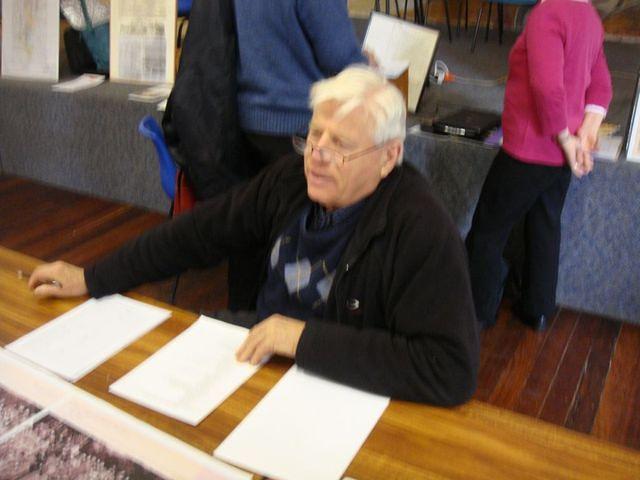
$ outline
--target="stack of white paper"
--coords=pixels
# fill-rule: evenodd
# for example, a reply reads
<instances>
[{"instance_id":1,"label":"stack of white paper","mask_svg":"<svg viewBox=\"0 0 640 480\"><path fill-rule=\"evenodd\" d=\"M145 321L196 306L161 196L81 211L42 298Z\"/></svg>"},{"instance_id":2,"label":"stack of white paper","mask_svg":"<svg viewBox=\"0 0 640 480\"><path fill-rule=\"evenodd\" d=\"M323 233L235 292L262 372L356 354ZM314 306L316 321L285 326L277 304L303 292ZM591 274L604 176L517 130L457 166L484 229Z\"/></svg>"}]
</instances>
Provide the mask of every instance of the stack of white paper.
<instances>
[{"instance_id":1,"label":"stack of white paper","mask_svg":"<svg viewBox=\"0 0 640 480\"><path fill-rule=\"evenodd\" d=\"M339 479L379 419L389 402L389 398L368 393L310 375L293 366L276 385L214 452L216 457L271 478L286 479Z\"/></svg>"},{"instance_id":2,"label":"stack of white paper","mask_svg":"<svg viewBox=\"0 0 640 480\"><path fill-rule=\"evenodd\" d=\"M136 92L129 93L128 99L133 101L149 103L156 103L162 100L167 98L170 94L173 86L170 84L158 84L160 85L155 85Z\"/></svg>"},{"instance_id":3,"label":"stack of white paper","mask_svg":"<svg viewBox=\"0 0 640 480\"><path fill-rule=\"evenodd\" d=\"M110 392L195 426L250 377L258 367L236 361L235 352L247 336L247 329L202 316L193 325L136 368L109 387Z\"/></svg>"},{"instance_id":4,"label":"stack of white paper","mask_svg":"<svg viewBox=\"0 0 640 480\"><path fill-rule=\"evenodd\" d=\"M55 91L71 93L77 91L95 87L103 83L105 79L105 75L93 74L84 74L74 79L53 85L51 90Z\"/></svg>"},{"instance_id":5,"label":"stack of white paper","mask_svg":"<svg viewBox=\"0 0 640 480\"><path fill-rule=\"evenodd\" d=\"M7 349L62 376L71 381L77 380L119 351L170 317L170 311L143 303L120 295L114 295L97 300L93 298L8 345Z\"/></svg>"}]
</instances>

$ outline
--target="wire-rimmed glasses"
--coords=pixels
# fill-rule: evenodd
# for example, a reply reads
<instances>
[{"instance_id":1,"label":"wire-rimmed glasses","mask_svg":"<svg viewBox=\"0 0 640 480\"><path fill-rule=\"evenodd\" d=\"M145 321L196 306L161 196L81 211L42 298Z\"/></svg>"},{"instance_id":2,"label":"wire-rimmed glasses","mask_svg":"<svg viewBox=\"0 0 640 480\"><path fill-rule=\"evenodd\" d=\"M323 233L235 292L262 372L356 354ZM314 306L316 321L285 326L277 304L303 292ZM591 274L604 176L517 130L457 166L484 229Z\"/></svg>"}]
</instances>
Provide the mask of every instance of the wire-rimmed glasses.
<instances>
[{"instance_id":1,"label":"wire-rimmed glasses","mask_svg":"<svg viewBox=\"0 0 640 480\"><path fill-rule=\"evenodd\" d=\"M298 135L292 137L292 141L294 149L298 154L303 155L307 153L311 154L315 151L317 151L321 157L322 160L326 162L331 162L341 166L345 163L385 147L385 143L377 144L360 151L349 154L344 154L342 153L327 147L318 147L313 141Z\"/></svg>"}]
</instances>

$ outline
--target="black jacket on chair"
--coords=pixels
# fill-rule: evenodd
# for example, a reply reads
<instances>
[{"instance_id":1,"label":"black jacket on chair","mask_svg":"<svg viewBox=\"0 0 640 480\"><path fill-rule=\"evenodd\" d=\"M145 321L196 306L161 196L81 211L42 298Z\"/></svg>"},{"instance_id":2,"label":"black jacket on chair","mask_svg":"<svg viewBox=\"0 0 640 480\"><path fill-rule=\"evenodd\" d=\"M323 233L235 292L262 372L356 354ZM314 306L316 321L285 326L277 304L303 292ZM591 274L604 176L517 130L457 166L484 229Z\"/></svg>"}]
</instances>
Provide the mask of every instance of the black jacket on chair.
<instances>
[{"instance_id":1,"label":"black jacket on chair","mask_svg":"<svg viewBox=\"0 0 640 480\"><path fill-rule=\"evenodd\" d=\"M212 197L253 173L248 171L242 150L237 115L236 84L237 46L233 6L233 0L194 0L189 19L189 26L184 43L175 84L168 101L162 124L166 141L175 160L186 174L198 200Z\"/></svg>"}]
</instances>

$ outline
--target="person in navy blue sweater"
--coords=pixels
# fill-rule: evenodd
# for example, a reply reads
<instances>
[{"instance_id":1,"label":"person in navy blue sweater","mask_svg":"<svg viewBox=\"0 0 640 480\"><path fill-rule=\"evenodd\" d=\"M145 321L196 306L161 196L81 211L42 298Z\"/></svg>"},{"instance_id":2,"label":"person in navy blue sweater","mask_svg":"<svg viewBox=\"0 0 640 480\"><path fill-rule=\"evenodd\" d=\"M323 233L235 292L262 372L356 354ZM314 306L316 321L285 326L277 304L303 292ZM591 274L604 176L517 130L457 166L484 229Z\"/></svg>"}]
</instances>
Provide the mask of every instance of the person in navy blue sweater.
<instances>
[{"instance_id":1,"label":"person in navy blue sweater","mask_svg":"<svg viewBox=\"0 0 640 480\"><path fill-rule=\"evenodd\" d=\"M366 62L348 15L346 0L234 0L236 29L239 53L237 73L239 121L250 153L249 158L258 170L284 154L292 152L291 136L305 131L311 117L311 112L308 105L308 95L311 85L318 80L335 75L350 64Z\"/></svg>"}]
</instances>

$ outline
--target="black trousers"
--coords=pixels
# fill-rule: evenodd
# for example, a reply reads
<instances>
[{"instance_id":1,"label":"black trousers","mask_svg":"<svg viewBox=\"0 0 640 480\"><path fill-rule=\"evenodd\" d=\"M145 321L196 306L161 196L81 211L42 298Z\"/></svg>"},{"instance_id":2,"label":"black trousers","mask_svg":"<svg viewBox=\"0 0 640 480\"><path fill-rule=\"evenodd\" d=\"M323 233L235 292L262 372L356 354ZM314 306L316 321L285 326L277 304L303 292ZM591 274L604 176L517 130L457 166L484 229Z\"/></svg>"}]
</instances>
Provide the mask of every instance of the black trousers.
<instances>
[{"instance_id":1,"label":"black trousers","mask_svg":"<svg viewBox=\"0 0 640 480\"><path fill-rule=\"evenodd\" d=\"M229 264L227 280L229 296L228 309L232 311L249 310L255 310L255 304L258 293L257 288L251 288L258 284L256 279L260 278L265 267L263 263L266 251L262 250L247 252L239 252L229 257ZM251 169L255 175L263 168L284 156L294 151L291 136L274 136L255 133L243 132L243 139L247 154L247 159L251 164Z\"/></svg>"},{"instance_id":2,"label":"black trousers","mask_svg":"<svg viewBox=\"0 0 640 480\"><path fill-rule=\"evenodd\" d=\"M527 164L516 160L500 149L485 180L466 242L469 257L471 281L477 318L485 327L494 324L501 299L507 269L502 255L511 230L524 216L524 264L522 276L522 296L520 300L520 310L525 314L535 316L543 315L550 316L555 308L555 295L557 282L560 240L560 221L563 205L571 178L571 171L567 166L555 167Z\"/></svg>"}]
</instances>

